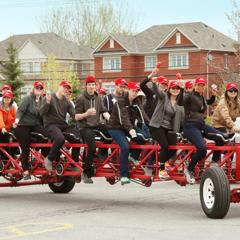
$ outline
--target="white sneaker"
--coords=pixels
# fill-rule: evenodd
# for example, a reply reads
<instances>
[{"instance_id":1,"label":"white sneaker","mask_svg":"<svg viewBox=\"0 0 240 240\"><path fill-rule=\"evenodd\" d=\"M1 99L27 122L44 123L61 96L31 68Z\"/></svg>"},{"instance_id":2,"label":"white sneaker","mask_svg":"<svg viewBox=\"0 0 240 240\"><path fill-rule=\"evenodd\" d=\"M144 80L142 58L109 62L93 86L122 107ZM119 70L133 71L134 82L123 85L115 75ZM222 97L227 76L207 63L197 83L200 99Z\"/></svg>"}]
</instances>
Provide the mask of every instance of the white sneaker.
<instances>
[{"instance_id":1,"label":"white sneaker","mask_svg":"<svg viewBox=\"0 0 240 240\"><path fill-rule=\"evenodd\" d=\"M44 165L45 167L48 171L52 171L52 163L48 158L47 156L44 160Z\"/></svg>"},{"instance_id":2,"label":"white sneaker","mask_svg":"<svg viewBox=\"0 0 240 240\"><path fill-rule=\"evenodd\" d=\"M152 177L153 170L152 169L152 168L146 166L143 170L144 170L145 175L148 176Z\"/></svg>"},{"instance_id":3,"label":"white sneaker","mask_svg":"<svg viewBox=\"0 0 240 240\"><path fill-rule=\"evenodd\" d=\"M192 185L193 184L195 183L194 173L191 171L189 171L186 167L184 170L184 174L188 183Z\"/></svg>"}]
</instances>

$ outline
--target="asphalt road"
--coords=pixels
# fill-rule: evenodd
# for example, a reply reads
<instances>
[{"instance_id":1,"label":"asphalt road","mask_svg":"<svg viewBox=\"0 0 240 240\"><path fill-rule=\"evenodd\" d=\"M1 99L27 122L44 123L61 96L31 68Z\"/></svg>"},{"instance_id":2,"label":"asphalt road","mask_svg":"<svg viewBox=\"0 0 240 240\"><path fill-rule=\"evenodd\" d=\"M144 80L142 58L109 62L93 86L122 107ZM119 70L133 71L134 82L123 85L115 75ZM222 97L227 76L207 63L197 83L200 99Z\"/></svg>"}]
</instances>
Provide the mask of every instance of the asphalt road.
<instances>
[{"instance_id":1,"label":"asphalt road","mask_svg":"<svg viewBox=\"0 0 240 240\"><path fill-rule=\"evenodd\" d=\"M0 201L0 240L15 239L34 240L55 239L59 240L73 239L97 239L110 240L121 239L125 240L140 239L161 239L166 240L171 239L186 240L191 239L195 240L202 239L223 239L238 238L240 235L240 204L231 204L230 210L226 218L221 220L208 219L202 211L199 198L199 185L193 186L181 187L173 182L157 183L153 184L150 188L143 187L132 183L127 186L122 186L118 183L113 186L109 185L104 179L94 179L94 185L77 184L71 193L61 195L52 193L47 186L31 186L15 188L1 188Z\"/></svg>"}]
</instances>

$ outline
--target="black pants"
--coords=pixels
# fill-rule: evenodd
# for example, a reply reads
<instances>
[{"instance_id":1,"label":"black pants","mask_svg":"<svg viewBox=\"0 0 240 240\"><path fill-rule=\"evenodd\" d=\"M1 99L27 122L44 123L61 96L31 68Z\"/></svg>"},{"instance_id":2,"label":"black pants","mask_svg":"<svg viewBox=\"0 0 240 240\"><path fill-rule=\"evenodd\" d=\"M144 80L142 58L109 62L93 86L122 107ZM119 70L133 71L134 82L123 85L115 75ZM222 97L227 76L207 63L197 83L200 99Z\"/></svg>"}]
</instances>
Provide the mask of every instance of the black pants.
<instances>
[{"instance_id":1,"label":"black pants","mask_svg":"<svg viewBox=\"0 0 240 240\"><path fill-rule=\"evenodd\" d=\"M8 143L10 142L10 138L9 134L6 134L0 133L0 143ZM15 154L16 150L16 148L10 147L12 148L7 147L3 147L3 149L11 155ZM8 159L5 154L1 151L0 152L0 160L3 160Z\"/></svg>"},{"instance_id":2,"label":"black pants","mask_svg":"<svg viewBox=\"0 0 240 240\"><path fill-rule=\"evenodd\" d=\"M79 137L79 133L77 129L75 127L71 127L67 125L60 125L50 124L52 125L48 125L46 128L48 132L49 136L53 142L53 145L49 152L48 159L51 161L55 160L59 158L60 153L59 151L65 142L65 138L63 134L63 132L72 133L77 137ZM79 162L79 158L80 148L73 148L72 151L72 157L75 162ZM70 142L74 143L76 141L73 141L69 139L66 139Z\"/></svg>"},{"instance_id":3,"label":"black pants","mask_svg":"<svg viewBox=\"0 0 240 240\"><path fill-rule=\"evenodd\" d=\"M36 132L40 133L45 136L48 136L47 131L41 125L37 125L35 126L18 126L18 127L14 129L14 133L18 141L21 148L22 152L20 156L22 167L24 171L29 170L29 154L30 150L31 138L30 133L32 132ZM41 148L41 152L43 156L47 156L48 150L48 148Z\"/></svg>"},{"instance_id":4,"label":"black pants","mask_svg":"<svg viewBox=\"0 0 240 240\"><path fill-rule=\"evenodd\" d=\"M150 125L150 131L152 138L158 142L161 147L160 154L159 159L160 157L160 169L163 170L165 169L165 162L171 158L176 152L176 150L169 150L168 147L170 145L174 145L177 143L177 139L175 134L170 134L168 129L163 128L163 127L158 128L152 127Z\"/></svg>"},{"instance_id":5,"label":"black pants","mask_svg":"<svg viewBox=\"0 0 240 240\"><path fill-rule=\"evenodd\" d=\"M96 149L95 136L94 129L97 130L101 131L104 135L109 136L108 132L105 126L106 125L100 125L94 128L86 128L80 129L80 134L83 139L83 142L87 144L88 146L88 153L86 157L84 152L84 160L83 158L84 163L83 168L84 168L84 172L88 177L92 177L94 175L93 166L93 162L95 157L96 159ZM101 154L107 154L107 150L109 149L101 149Z\"/></svg>"}]
</instances>

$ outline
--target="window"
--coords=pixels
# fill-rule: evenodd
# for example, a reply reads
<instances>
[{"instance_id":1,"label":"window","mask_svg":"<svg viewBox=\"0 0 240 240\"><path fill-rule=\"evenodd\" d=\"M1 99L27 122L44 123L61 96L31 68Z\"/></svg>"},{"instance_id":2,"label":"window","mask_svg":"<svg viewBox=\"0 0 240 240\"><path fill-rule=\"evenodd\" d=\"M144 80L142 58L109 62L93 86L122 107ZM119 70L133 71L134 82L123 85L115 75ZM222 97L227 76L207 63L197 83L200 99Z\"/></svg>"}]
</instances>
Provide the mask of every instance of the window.
<instances>
[{"instance_id":1,"label":"window","mask_svg":"<svg viewBox=\"0 0 240 240\"><path fill-rule=\"evenodd\" d=\"M176 33L176 44L181 44L181 33Z\"/></svg>"},{"instance_id":2,"label":"window","mask_svg":"<svg viewBox=\"0 0 240 240\"><path fill-rule=\"evenodd\" d=\"M27 95L32 91L32 85L26 85L22 87L21 90L21 98L22 98Z\"/></svg>"},{"instance_id":3,"label":"window","mask_svg":"<svg viewBox=\"0 0 240 240\"><path fill-rule=\"evenodd\" d=\"M229 58L228 60L228 54L224 54L224 68L228 68L228 62Z\"/></svg>"},{"instance_id":4,"label":"window","mask_svg":"<svg viewBox=\"0 0 240 240\"><path fill-rule=\"evenodd\" d=\"M39 62L22 62L21 64L21 68L22 72L27 74L32 73L40 73L41 71L41 63Z\"/></svg>"},{"instance_id":5,"label":"window","mask_svg":"<svg viewBox=\"0 0 240 240\"><path fill-rule=\"evenodd\" d=\"M102 87L106 88L107 90L108 95L109 93L113 93L115 89L115 83L113 82L104 82L103 84L102 82Z\"/></svg>"},{"instance_id":6,"label":"window","mask_svg":"<svg viewBox=\"0 0 240 240\"><path fill-rule=\"evenodd\" d=\"M114 48L114 40L112 39L110 39L110 48Z\"/></svg>"},{"instance_id":7,"label":"window","mask_svg":"<svg viewBox=\"0 0 240 240\"><path fill-rule=\"evenodd\" d=\"M173 53L169 54L169 68L173 69L177 69L182 68L180 69L185 69L189 67L188 56L188 54L186 53Z\"/></svg>"},{"instance_id":8,"label":"window","mask_svg":"<svg viewBox=\"0 0 240 240\"><path fill-rule=\"evenodd\" d=\"M120 72L121 70L121 57L104 57L103 60L103 72Z\"/></svg>"},{"instance_id":9,"label":"window","mask_svg":"<svg viewBox=\"0 0 240 240\"><path fill-rule=\"evenodd\" d=\"M157 61L157 57L155 56L145 56L145 71L150 71L154 68L156 67Z\"/></svg>"}]
</instances>

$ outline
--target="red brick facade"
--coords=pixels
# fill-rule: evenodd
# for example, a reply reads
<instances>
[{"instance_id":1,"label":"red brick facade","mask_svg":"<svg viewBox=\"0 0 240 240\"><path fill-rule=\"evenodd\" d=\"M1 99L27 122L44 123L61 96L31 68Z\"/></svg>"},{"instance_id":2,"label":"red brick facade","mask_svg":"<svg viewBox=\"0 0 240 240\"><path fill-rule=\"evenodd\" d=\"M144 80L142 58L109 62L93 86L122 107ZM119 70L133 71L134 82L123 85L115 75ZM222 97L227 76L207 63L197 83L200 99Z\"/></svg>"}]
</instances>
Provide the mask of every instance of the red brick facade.
<instances>
[{"instance_id":1,"label":"red brick facade","mask_svg":"<svg viewBox=\"0 0 240 240\"><path fill-rule=\"evenodd\" d=\"M156 56L157 62L161 62L160 73L170 79L176 79L176 73L180 72L185 80L194 79L199 75L209 79L209 84L214 83L220 84L230 76L225 71L237 71L238 66L237 63L237 59L234 53L232 52L209 51L197 49L193 42L192 42L180 32L176 32L162 43L160 43L157 51L144 55L129 53L116 41L114 41L114 48L110 48L110 40L106 41L101 48L97 50L94 55L94 68L97 79L102 79L103 82L111 82L116 78L122 77L127 79L127 81L140 81L151 72L149 71L145 71L145 56ZM188 54L188 67L175 69L169 67L169 56L173 53L180 53L182 52ZM103 58L106 57L117 56L121 58L121 63L120 70L115 72L103 72ZM176 43L177 36L175 35L180 33L181 43ZM210 60L208 62L207 60L208 55ZM225 64L226 58L228 62ZM190 49L194 47L196 49Z\"/></svg>"}]
</instances>

